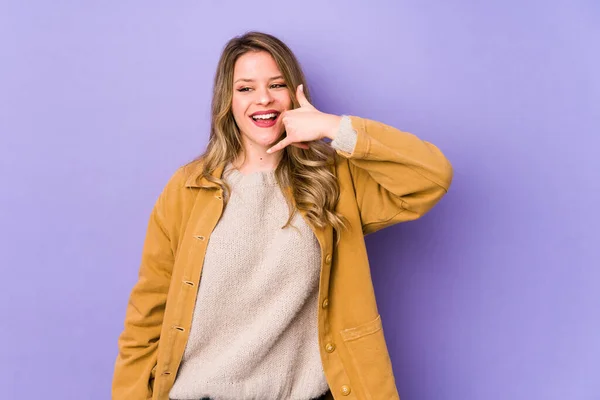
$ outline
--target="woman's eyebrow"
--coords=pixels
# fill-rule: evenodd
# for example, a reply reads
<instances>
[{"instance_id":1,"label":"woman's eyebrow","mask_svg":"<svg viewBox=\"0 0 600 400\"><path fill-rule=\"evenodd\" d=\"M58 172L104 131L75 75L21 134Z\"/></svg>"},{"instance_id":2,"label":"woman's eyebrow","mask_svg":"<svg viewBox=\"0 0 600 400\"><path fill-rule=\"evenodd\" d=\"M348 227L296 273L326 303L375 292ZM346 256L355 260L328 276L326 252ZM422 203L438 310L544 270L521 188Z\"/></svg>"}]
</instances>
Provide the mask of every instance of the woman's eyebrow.
<instances>
[{"instance_id":1,"label":"woman's eyebrow","mask_svg":"<svg viewBox=\"0 0 600 400\"><path fill-rule=\"evenodd\" d=\"M245 78L241 78L237 80L233 83L241 82L239 81L246 82L252 82L256 81L253 79ZM280 75L273 77L269 78L269 81L280 79L283 79L283 76L281 75Z\"/></svg>"}]
</instances>

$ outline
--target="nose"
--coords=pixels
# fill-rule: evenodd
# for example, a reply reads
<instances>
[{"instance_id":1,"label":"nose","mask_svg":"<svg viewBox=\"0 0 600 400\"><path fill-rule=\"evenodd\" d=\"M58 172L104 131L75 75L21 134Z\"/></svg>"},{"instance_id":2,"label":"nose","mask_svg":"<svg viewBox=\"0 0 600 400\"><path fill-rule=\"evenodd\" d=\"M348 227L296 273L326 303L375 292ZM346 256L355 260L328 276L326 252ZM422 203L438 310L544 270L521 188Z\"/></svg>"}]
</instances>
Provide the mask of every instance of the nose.
<instances>
[{"instance_id":1,"label":"nose","mask_svg":"<svg viewBox=\"0 0 600 400\"><path fill-rule=\"evenodd\" d=\"M261 90L257 90L257 98L256 100L258 105L266 105L272 102L272 96L268 88L266 88Z\"/></svg>"}]
</instances>

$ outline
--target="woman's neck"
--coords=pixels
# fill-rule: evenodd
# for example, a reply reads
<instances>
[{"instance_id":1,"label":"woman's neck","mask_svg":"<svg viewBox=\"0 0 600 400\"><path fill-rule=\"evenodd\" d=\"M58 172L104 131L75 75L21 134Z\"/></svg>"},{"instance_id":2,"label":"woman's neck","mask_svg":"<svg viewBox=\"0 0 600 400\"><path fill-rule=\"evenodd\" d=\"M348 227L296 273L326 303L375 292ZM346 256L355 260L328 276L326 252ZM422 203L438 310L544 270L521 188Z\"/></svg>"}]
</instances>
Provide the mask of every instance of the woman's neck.
<instances>
[{"instance_id":1,"label":"woman's neck","mask_svg":"<svg viewBox=\"0 0 600 400\"><path fill-rule=\"evenodd\" d=\"M239 154L237 158L232 162L232 166L244 174L248 174L259 171L271 171L276 169L282 157L282 150L273 154L269 154L264 151L256 152L250 151L246 151Z\"/></svg>"}]
</instances>

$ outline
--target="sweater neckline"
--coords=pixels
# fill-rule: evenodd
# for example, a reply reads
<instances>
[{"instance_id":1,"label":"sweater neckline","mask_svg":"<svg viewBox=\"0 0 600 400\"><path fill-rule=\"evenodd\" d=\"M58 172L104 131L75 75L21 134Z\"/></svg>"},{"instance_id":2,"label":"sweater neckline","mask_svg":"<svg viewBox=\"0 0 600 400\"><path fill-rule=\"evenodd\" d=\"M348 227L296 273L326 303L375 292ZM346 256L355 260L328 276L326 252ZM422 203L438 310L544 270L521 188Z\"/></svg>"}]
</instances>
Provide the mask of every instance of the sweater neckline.
<instances>
[{"instance_id":1,"label":"sweater neckline","mask_svg":"<svg viewBox=\"0 0 600 400\"><path fill-rule=\"evenodd\" d=\"M228 163L224 170L223 177L228 181L231 186L273 186L278 184L275 176L275 170L270 170L256 171L246 174L243 173L236 168L235 169L231 163Z\"/></svg>"}]
</instances>

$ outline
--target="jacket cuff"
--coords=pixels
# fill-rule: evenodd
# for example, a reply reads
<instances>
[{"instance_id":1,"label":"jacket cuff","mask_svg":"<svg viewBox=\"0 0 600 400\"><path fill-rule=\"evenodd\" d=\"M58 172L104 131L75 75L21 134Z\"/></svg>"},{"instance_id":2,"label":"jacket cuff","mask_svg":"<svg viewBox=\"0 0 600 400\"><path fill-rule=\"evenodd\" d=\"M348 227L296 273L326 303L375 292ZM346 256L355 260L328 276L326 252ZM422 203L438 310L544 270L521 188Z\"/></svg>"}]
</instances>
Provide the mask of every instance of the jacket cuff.
<instances>
[{"instance_id":1,"label":"jacket cuff","mask_svg":"<svg viewBox=\"0 0 600 400\"><path fill-rule=\"evenodd\" d=\"M331 141L331 146L335 149L350 154L352 154L355 148L357 141L357 132L353 129L351 120L349 116L343 115L341 119L335 139Z\"/></svg>"}]
</instances>

